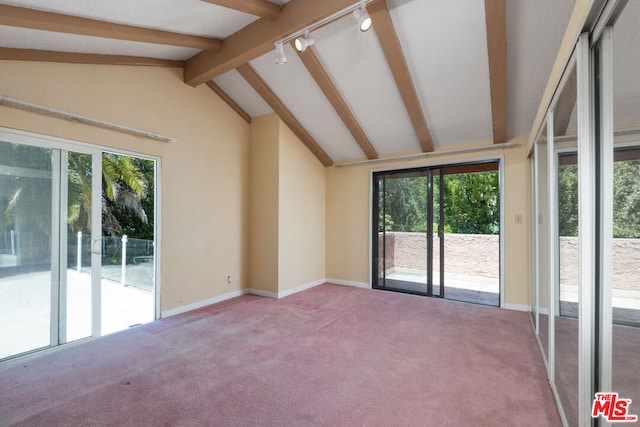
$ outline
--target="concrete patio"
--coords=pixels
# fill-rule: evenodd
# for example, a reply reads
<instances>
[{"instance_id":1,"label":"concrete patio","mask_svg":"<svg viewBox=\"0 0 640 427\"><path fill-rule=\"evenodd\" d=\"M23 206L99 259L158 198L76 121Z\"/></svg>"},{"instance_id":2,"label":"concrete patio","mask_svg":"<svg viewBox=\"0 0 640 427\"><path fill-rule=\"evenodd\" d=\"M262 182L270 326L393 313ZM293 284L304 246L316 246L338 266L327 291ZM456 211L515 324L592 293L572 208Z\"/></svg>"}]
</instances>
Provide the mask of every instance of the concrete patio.
<instances>
[{"instance_id":1,"label":"concrete patio","mask_svg":"<svg viewBox=\"0 0 640 427\"><path fill-rule=\"evenodd\" d=\"M47 271L21 274L0 278L0 359L50 345L51 281L51 274ZM101 325L102 335L119 331L140 324L153 321L155 306L152 292L129 286L123 286L117 282L102 278L101 283L101 304L102 308ZM91 336L91 275L68 268L67 273L67 304L66 331L66 343Z\"/></svg>"},{"instance_id":2,"label":"concrete patio","mask_svg":"<svg viewBox=\"0 0 640 427\"><path fill-rule=\"evenodd\" d=\"M495 306L499 306L499 280L495 278L468 275L445 272L444 277L444 282L445 286L444 293L445 298L467 302ZM395 267L386 273L386 285L390 287L419 292L425 292L427 280L426 271L422 270ZM439 281L440 277L440 272L434 271L433 275L434 279L433 288L434 295L441 295L440 285Z\"/></svg>"}]
</instances>

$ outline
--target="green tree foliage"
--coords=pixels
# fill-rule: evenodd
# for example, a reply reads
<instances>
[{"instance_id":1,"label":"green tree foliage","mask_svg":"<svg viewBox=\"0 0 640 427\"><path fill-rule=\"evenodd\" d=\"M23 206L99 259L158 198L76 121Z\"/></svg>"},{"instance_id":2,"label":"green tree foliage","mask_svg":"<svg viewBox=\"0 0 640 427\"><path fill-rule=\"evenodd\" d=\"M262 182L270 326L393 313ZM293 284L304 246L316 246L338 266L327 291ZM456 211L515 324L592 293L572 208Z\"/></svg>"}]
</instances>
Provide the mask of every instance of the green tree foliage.
<instances>
[{"instance_id":1,"label":"green tree foliage","mask_svg":"<svg viewBox=\"0 0 640 427\"><path fill-rule=\"evenodd\" d=\"M68 212L68 220L70 227L70 231L75 232L77 231L90 232L91 216L91 181L92 171L91 156L86 154L70 152L68 158L68 168L67 172L68 178L68 191L69 195Z\"/></svg>"},{"instance_id":2,"label":"green tree foliage","mask_svg":"<svg viewBox=\"0 0 640 427\"><path fill-rule=\"evenodd\" d=\"M0 175L0 231L17 229L40 232L46 235L50 232L51 224L50 220L51 208L51 176L52 172L51 155L51 150L39 147L0 141L0 165L14 171Z\"/></svg>"},{"instance_id":3,"label":"green tree foliage","mask_svg":"<svg viewBox=\"0 0 640 427\"><path fill-rule=\"evenodd\" d=\"M444 176L443 190L445 205L445 214L444 227L446 232L477 234L497 234L499 230L499 178L497 172L479 172ZM427 232L427 190L428 180L426 176L414 176L412 177L391 177L384 179L384 185L380 185L379 194L379 227L382 232L383 223L386 231L417 232ZM434 179L434 220L437 224L439 212L438 205L439 195L437 175ZM433 230L437 229L436 223Z\"/></svg>"},{"instance_id":4,"label":"green tree foliage","mask_svg":"<svg viewBox=\"0 0 640 427\"><path fill-rule=\"evenodd\" d=\"M621 238L640 238L640 161L635 160L633 161L623 161L614 163L614 191L613 200L614 208L613 229L614 237Z\"/></svg>"},{"instance_id":5,"label":"green tree foliage","mask_svg":"<svg viewBox=\"0 0 640 427\"><path fill-rule=\"evenodd\" d=\"M143 177L147 187L146 197L141 198L140 202L142 210L147 214L144 219L134 210L129 209L125 206L114 204L113 209L113 214L118 220L122 227L122 234L126 234L130 237L148 240L154 240L154 225L153 221L154 217L155 202L154 195L154 169L155 165L153 161L139 158L132 158L133 165L139 170Z\"/></svg>"},{"instance_id":6,"label":"green tree foliage","mask_svg":"<svg viewBox=\"0 0 640 427\"><path fill-rule=\"evenodd\" d=\"M139 168L135 165L132 157L108 153L104 153L102 157L103 180L102 209L102 219L103 233L111 235L119 235L123 233L123 229L119 219L116 215L116 208L123 208L135 214L142 222L147 223L148 219L141 202L147 195L147 182Z\"/></svg>"},{"instance_id":7,"label":"green tree foliage","mask_svg":"<svg viewBox=\"0 0 640 427\"><path fill-rule=\"evenodd\" d=\"M558 228L560 236L578 236L578 186L577 165L562 165L558 167Z\"/></svg>"},{"instance_id":8,"label":"green tree foliage","mask_svg":"<svg viewBox=\"0 0 640 427\"><path fill-rule=\"evenodd\" d=\"M37 231L48 235L51 227L52 150L39 147L0 141L0 165L14 171L12 175L0 176L0 230L5 231L15 229ZM102 154L102 219L104 235L115 235L126 234L131 237L149 240L153 240L154 194L154 161L107 153ZM68 152L68 220L71 232L81 231L86 232L90 231L91 206L91 187L92 167L90 155L74 152Z\"/></svg>"},{"instance_id":9,"label":"green tree foliage","mask_svg":"<svg viewBox=\"0 0 640 427\"><path fill-rule=\"evenodd\" d=\"M147 212L153 217L153 197L147 197L153 194L153 162L149 161L111 153L102 153L102 229L103 235L115 235L127 234L131 237L153 240L153 224L149 224ZM87 155L71 152L69 156L69 192L70 198L68 216L72 231L89 230L91 211L91 158ZM150 237L148 228L143 228L142 224L150 226Z\"/></svg>"},{"instance_id":10,"label":"green tree foliage","mask_svg":"<svg viewBox=\"0 0 640 427\"><path fill-rule=\"evenodd\" d=\"M497 234L499 230L500 207L499 202L499 179L498 172L481 172L450 175L444 175L445 227L453 233L474 234Z\"/></svg>"},{"instance_id":11,"label":"green tree foliage","mask_svg":"<svg viewBox=\"0 0 640 427\"><path fill-rule=\"evenodd\" d=\"M640 238L640 161L634 160L632 161L618 161L614 163L613 226L614 238ZM561 236L578 236L578 182L577 165L563 165L559 167L558 182L558 196L559 232Z\"/></svg>"},{"instance_id":12,"label":"green tree foliage","mask_svg":"<svg viewBox=\"0 0 640 427\"><path fill-rule=\"evenodd\" d=\"M426 201L427 177L412 177L410 178L393 178L385 179L384 188L385 195L383 196L384 208L380 210L380 214L386 214L385 223L388 231L413 232L426 232Z\"/></svg>"}]
</instances>

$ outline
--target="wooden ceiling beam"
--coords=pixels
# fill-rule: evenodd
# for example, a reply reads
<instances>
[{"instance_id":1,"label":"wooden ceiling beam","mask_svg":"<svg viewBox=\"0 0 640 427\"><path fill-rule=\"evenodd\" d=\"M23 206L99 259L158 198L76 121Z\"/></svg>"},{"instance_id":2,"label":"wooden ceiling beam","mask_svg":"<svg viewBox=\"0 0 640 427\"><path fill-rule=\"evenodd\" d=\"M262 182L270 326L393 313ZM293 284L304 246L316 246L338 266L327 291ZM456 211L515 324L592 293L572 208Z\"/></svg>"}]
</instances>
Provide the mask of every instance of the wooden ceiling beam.
<instances>
[{"instance_id":1,"label":"wooden ceiling beam","mask_svg":"<svg viewBox=\"0 0 640 427\"><path fill-rule=\"evenodd\" d=\"M261 18L226 38L218 52L203 51L188 60L185 67L184 79L187 84L195 86L242 65L274 49L274 43L291 34L301 30L322 19L354 4L354 0L292 0L282 6L282 11L278 16Z\"/></svg>"},{"instance_id":2,"label":"wooden ceiling beam","mask_svg":"<svg viewBox=\"0 0 640 427\"><path fill-rule=\"evenodd\" d=\"M295 50L305 66L348 129L368 159L378 159L378 154L354 116L350 109L337 89L328 74L311 48L307 48L304 52L299 52Z\"/></svg>"},{"instance_id":3,"label":"wooden ceiling beam","mask_svg":"<svg viewBox=\"0 0 640 427\"><path fill-rule=\"evenodd\" d=\"M257 16L264 17L273 17L279 15L281 11L281 6L266 0L203 0L206 2L238 11Z\"/></svg>"},{"instance_id":4,"label":"wooden ceiling beam","mask_svg":"<svg viewBox=\"0 0 640 427\"><path fill-rule=\"evenodd\" d=\"M220 48L222 42L218 39L184 34L126 25L38 10L6 5L0 5L0 25L88 36L157 44L191 48L215 50Z\"/></svg>"},{"instance_id":5,"label":"wooden ceiling beam","mask_svg":"<svg viewBox=\"0 0 640 427\"><path fill-rule=\"evenodd\" d=\"M244 64L237 67L237 70L242 76L264 100L290 129L326 168L333 165L333 161L297 120L293 115L253 69L248 64Z\"/></svg>"},{"instance_id":6,"label":"wooden ceiling beam","mask_svg":"<svg viewBox=\"0 0 640 427\"><path fill-rule=\"evenodd\" d=\"M434 144L422 109L395 29L385 1L368 4L367 9L372 19L374 28L404 104L423 152L429 152L434 151Z\"/></svg>"},{"instance_id":7,"label":"wooden ceiling beam","mask_svg":"<svg viewBox=\"0 0 640 427\"><path fill-rule=\"evenodd\" d=\"M248 123L251 123L251 116L243 109L225 92L214 82L210 80L206 82L206 85L213 91L234 110L238 114Z\"/></svg>"},{"instance_id":8,"label":"wooden ceiling beam","mask_svg":"<svg viewBox=\"0 0 640 427\"><path fill-rule=\"evenodd\" d=\"M40 50L8 48L0 48L0 59L5 60L28 61L83 64L122 65L145 66L168 67L175 67L180 68L184 66L184 61L178 61L134 56L112 55L77 53Z\"/></svg>"},{"instance_id":9,"label":"wooden ceiling beam","mask_svg":"<svg viewBox=\"0 0 640 427\"><path fill-rule=\"evenodd\" d=\"M507 92L506 59L506 7L505 0L485 0L485 10L488 56L490 81L490 89L492 118L493 142L496 144L507 142Z\"/></svg>"}]
</instances>

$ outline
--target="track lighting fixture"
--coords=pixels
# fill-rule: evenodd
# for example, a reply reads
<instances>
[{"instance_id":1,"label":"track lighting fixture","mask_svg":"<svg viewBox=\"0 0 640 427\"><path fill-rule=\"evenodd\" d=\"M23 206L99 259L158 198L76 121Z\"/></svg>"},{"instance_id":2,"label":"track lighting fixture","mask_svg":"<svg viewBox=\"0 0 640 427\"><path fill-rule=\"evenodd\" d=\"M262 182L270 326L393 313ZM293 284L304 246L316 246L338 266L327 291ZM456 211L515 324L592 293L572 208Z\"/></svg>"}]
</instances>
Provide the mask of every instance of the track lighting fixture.
<instances>
[{"instance_id":1,"label":"track lighting fixture","mask_svg":"<svg viewBox=\"0 0 640 427\"><path fill-rule=\"evenodd\" d=\"M275 63L279 65L287 63L287 59L284 52L284 46L282 42L279 42L275 44L276 48L276 54Z\"/></svg>"},{"instance_id":2,"label":"track lighting fixture","mask_svg":"<svg viewBox=\"0 0 640 427\"><path fill-rule=\"evenodd\" d=\"M353 11L353 15L358 24L360 31L365 32L371 28L372 24L372 20L366 10L363 6Z\"/></svg>"},{"instance_id":3,"label":"track lighting fixture","mask_svg":"<svg viewBox=\"0 0 640 427\"><path fill-rule=\"evenodd\" d=\"M314 38L309 36L309 32L307 31L306 31L303 37L299 37L295 39L294 45L297 51L302 52L303 52L309 47L315 44L315 40Z\"/></svg>"},{"instance_id":4,"label":"track lighting fixture","mask_svg":"<svg viewBox=\"0 0 640 427\"><path fill-rule=\"evenodd\" d=\"M287 59L284 52L284 43L288 43L293 40L293 46L299 52L304 52L306 49L315 44L315 39L309 36L309 32L313 31L326 25L351 13L358 23L358 28L363 32L368 31L372 26L372 20L366 9L366 5L375 0L358 0L358 1L301 29L282 38L275 42L276 51L275 64L282 64L287 63Z\"/></svg>"}]
</instances>

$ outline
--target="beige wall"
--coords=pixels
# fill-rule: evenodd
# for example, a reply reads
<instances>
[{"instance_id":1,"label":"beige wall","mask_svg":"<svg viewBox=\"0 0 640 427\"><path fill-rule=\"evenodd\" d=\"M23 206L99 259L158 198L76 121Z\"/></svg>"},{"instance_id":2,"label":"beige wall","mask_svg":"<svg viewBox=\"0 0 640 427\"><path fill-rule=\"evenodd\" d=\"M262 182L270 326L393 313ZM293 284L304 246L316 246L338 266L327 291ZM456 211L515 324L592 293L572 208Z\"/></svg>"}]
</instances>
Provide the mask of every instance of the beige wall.
<instances>
[{"instance_id":1,"label":"beige wall","mask_svg":"<svg viewBox=\"0 0 640 427\"><path fill-rule=\"evenodd\" d=\"M279 188L279 121L276 115L266 115L253 119L250 128L250 231L250 262L249 275L251 288L269 292L277 293L279 276L278 272L279 214L279 204L278 200Z\"/></svg>"},{"instance_id":2,"label":"beige wall","mask_svg":"<svg viewBox=\"0 0 640 427\"><path fill-rule=\"evenodd\" d=\"M505 151L505 157L504 170L505 176L503 188L504 194L504 258L503 262L504 268L504 301L509 304L530 305L530 255L531 251L530 238L530 161L527 157L526 138L519 140L521 148ZM516 224L516 215L522 215L523 220L521 224Z\"/></svg>"},{"instance_id":3,"label":"beige wall","mask_svg":"<svg viewBox=\"0 0 640 427\"><path fill-rule=\"evenodd\" d=\"M280 122L279 219L279 292L286 291L325 278L326 176L326 169L290 130L287 126Z\"/></svg>"},{"instance_id":4,"label":"beige wall","mask_svg":"<svg viewBox=\"0 0 640 427\"><path fill-rule=\"evenodd\" d=\"M107 130L0 106L0 126L18 129L162 157L162 208L161 309L165 310L200 301L246 287L248 270L249 126L206 86L191 88L183 83L182 69L164 68L60 64L8 61L0 61L0 94L22 100L175 137L179 141L174 144L156 142ZM227 275L232 275L233 283L227 285Z\"/></svg>"},{"instance_id":5,"label":"beige wall","mask_svg":"<svg viewBox=\"0 0 640 427\"><path fill-rule=\"evenodd\" d=\"M250 238L250 288L274 295L285 293L301 286L324 279L325 275L325 243L326 175L325 168L277 116L272 113L254 119L251 125L250 162L251 167Z\"/></svg>"},{"instance_id":6,"label":"beige wall","mask_svg":"<svg viewBox=\"0 0 640 427\"><path fill-rule=\"evenodd\" d=\"M167 144L0 106L0 126L18 129L162 157L162 209L161 310L167 310L249 287L274 292L282 292L324 278L369 283L369 207L370 171L377 168L402 167L449 162L493 154L485 153L438 157L430 160L324 169L300 142L273 114L255 119L251 127L206 87L191 88L183 83L181 69L59 64L0 61L0 94L23 100L175 137L178 143ZM505 300L513 304L528 304L529 260L529 165L522 148L505 150ZM523 215L523 224L515 224L515 214ZM232 275L232 285L226 283L226 275ZM277 232L277 252L273 243Z\"/></svg>"},{"instance_id":7,"label":"beige wall","mask_svg":"<svg viewBox=\"0 0 640 427\"><path fill-rule=\"evenodd\" d=\"M327 267L327 278L369 284L369 244L371 171L392 168L403 168L448 163L503 154L505 160L504 164L505 180L503 185L505 197L504 217L504 281L505 285L504 296L507 304L529 305L530 258L529 187L530 179L529 162L526 157L526 138L522 137L512 141L521 145L515 148L454 155L444 155L430 159L343 167L334 167L327 169L327 243L326 247ZM523 219L522 224L516 224L516 215L521 215ZM481 142L477 145L484 145L488 142Z\"/></svg>"}]
</instances>

